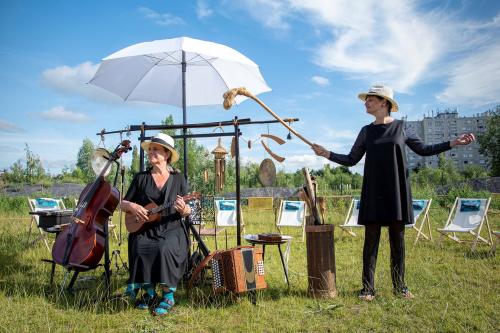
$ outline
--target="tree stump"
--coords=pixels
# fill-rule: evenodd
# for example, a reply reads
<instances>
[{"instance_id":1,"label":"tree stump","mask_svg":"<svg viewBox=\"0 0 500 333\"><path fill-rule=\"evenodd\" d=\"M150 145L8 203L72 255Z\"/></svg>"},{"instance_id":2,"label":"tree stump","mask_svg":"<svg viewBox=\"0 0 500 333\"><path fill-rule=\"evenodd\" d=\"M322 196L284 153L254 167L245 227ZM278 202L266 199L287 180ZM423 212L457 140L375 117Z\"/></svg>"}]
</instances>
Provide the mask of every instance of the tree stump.
<instances>
[{"instance_id":1,"label":"tree stump","mask_svg":"<svg viewBox=\"0 0 500 333\"><path fill-rule=\"evenodd\" d=\"M305 229L306 235L307 257L308 285L308 295L314 298L332 298L336 296L336 270L334 244L334 225L307 225Z\"/></svg>"}]
</instances>

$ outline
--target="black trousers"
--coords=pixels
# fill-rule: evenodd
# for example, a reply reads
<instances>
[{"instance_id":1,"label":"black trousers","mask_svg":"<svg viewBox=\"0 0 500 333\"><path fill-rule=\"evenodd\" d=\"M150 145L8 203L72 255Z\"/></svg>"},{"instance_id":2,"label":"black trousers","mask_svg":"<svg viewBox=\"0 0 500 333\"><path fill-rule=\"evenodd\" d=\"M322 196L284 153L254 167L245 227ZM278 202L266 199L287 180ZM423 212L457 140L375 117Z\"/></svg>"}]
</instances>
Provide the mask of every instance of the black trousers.
<instances>
[{"instance_id":1,"label":"black trousers","mask_svg":"<svg viewBox=\"0 0 500 333\"><path fill-rule=\"evenodd\" d=\"M394 223L388 227L391 255L391 276L394 289L398 291L406 287L404 282L405 260L405 253L404 234L405 226L401 223ZM381 231L381 225L378 224L365 225L365 238L363 252L363 271L362 280L364 289L374 293L375 289L374 278L379 244Z\"/></svg>"}]
</instances>

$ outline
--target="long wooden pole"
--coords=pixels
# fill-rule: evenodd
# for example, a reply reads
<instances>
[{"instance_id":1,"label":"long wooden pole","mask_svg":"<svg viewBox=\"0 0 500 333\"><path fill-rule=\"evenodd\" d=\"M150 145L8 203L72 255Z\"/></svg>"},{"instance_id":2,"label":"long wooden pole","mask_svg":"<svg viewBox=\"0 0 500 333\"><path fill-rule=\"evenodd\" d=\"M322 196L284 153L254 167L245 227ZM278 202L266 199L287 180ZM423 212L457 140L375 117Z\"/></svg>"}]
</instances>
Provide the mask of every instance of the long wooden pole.
<instances>
[{"instance_id":1,"label":"long wooden pole","mask_svg":"<svg viewBox=\"0 0 500 333\"><path fill-rule=\"evenodd\" d=\"M287 124L274 112L268 107L260 100L254 95L245 88L241 87L239 88L234 88L229 90L223 95L224 99L224 108L229 110L234 103L236 101L234 100L237 95L243 95L252 99L258 103L262 107L267 111L277 120L291 132L304 142L310 146L312 146L312 143L297 132Z\"/></svg>"}]
</instances>

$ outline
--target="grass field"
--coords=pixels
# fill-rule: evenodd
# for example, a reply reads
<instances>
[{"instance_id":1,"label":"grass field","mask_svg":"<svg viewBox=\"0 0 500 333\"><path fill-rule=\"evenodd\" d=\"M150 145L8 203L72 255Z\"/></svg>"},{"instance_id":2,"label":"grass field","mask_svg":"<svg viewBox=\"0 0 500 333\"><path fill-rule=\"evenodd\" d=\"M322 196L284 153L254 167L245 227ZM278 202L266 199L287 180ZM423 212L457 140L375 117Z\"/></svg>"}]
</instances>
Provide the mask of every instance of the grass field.
<instances>
[{"instance_id":1,"label":"grass field","mask_svg":"<svg viewBox=\"0 0 500 333\"><path fill-rule=\"evenodd\" d=\"M445 208L436 208L430 210L434 242L420 242L413 247L414 230L407 230L406 282L416 297L409 301L393 296L389 268L389 247L386 230L381 239L376 276L377 298L369 304L358 300L357 293L360 289L363 234L361 229L358 237L343 235L339 228L335 228L335 243L338 297L332 299L318 300L307 297L306 248L298 229L285 229L286 233L294 236L289 264L291 288L287 289L276 246L266 248L266 277L269 288L258 293L255 307L246 296L233 300L228 297L211 297L210 292L197 289L189 299L183 287L176 295L177 304L171 314L161 318L153 317L147 312L137 309L118 298L102 299L102 268L93 273L82 273L83 280L77 281L74 293L60 292L59 288L64 277L63 270L58 266L54 287L49 286L50 265L40 260L51 256L41 241L31 247L26 246L29 221L9 213L9 218L0 220L0 327L1 332L238 332L334 332L343 331L366 332L418 332L422 331L443 332L498 332L500 315L499 298L500 290L499 257L489 254L490 246L480 246L473 255L468 251L468 247L444 239L441 243L435 229L444 225L447 214ZM251 212L243 210L247 233L275 232L273 212ZM112 294L123 292L127 276L119 271L112 278ZM339 225L346 211L334 211L330 209L327 213L327 222ZM500 229L500 215L492 214L489 219L493 229ZM236 245L234 230L229 239L230 246ZM126 261L126 240L120 247ZM116 240L112 239L111 250L118 248ZM213 239L207 239L207 245L213 250ZM224 237L219 238L219 247L224 247Z\"/></svg>"}]
</instances>

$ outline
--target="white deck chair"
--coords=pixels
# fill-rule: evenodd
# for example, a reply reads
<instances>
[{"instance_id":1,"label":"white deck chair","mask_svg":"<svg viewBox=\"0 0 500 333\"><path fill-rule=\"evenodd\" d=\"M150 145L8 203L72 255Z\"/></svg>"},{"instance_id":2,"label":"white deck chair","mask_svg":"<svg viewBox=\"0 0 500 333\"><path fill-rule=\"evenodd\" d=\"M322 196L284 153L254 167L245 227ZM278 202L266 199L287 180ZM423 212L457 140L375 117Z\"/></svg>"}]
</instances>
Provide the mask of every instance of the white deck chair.
<instances>
[{"instance_id":1,"label":"white deck chair","mask_svg":"<svg viewBox=\"0 0 500 333\"><path fill-rule=\"evenodd\" d=\"M471 233L474 237L473 243L470 251L474 251L479 240L487 244L492 245L492 237L487 214L491 199L491 197L487 199L467 198L458 198L457 196L445 226L441 229L437 229L442 235L446 236L455 241L461 243L467 241L457 237L456 233ZM489 240L479 236L485 220L488 231Z\"/></svg>"},{"instance_id":2,"label":"white deck chair","mask_svg":"<svg viewBox=\"0 0 500 333\"><path fill-rule=\"evenodd\" d=\"M64 203L62 199L44 198L36 198L34 199L28 198L29 207L31 212L51 211L58 210L65 210L66 208ZM51 252L47 239L47 234L39 225L39 215L31 215L31 219L30 224L28 236L28 243L29 245L33 224L35 223L40 233L40 236L30 243L32 244L36 243L38 241L43 239L46 246L49 252Z\"/></svg>"},{"instance_id":3,"label":"white deck chair","mask_svg":"<svg viewBox=\"0 0 500 333\"><path fill-rule=\"evenodd\" d=\"M355 237L356 235L352 230L352 228L359 227L364 227L363 225L359 225L358 223L359 207L360 201L359 199L355 199L353 198L349 207L344 224L343 224L338 227L342 228L342 230Z\"/></svg>"},{"instance_id":4,"label":"white deck chair","mask_svg":"<svg viewBox=\"0 0 500 333\"><path fill-rule=\"evenodd\" d=\"M433 199L413 199L413 207L414 223L406 226L406 227L415 229L417 231L417 235L415 239L414 243L415 245L422 236L424 239L432 241L432 235L429 217L429 210ZM428 232L427 236L422 230L426 221L427 222ZM420 223L418 223L420 216Z\"/></svg>"},{"instance_id":5,"label":"white deck chair","mask_svg":"<svg viewBox=\"0 0 500 333\"><path fill-rule=\"evenodd\" d=\"M237 227L237 208L236 210L237 201L232 199L225 199L221 200L214 200L215 205L215 222L216 228L223 227L224 229L226 240L226 250L227 248L227 227ZM244 228L243 215L241 215L241 232L244 232Z\"/></svg>"},{"instance_id":6,"label":"white deck chair","mask_svg":"<svg viewBox=\"0 0 500 333\"><path fill-rule=\"evenodd\" d=\"M302 227L302 241L304 241L305 233L305 226L306 206L304 201L297 201L281 200L276 223L278 231L282 234L281 227Z\"/></svg>"}]
</instances>

